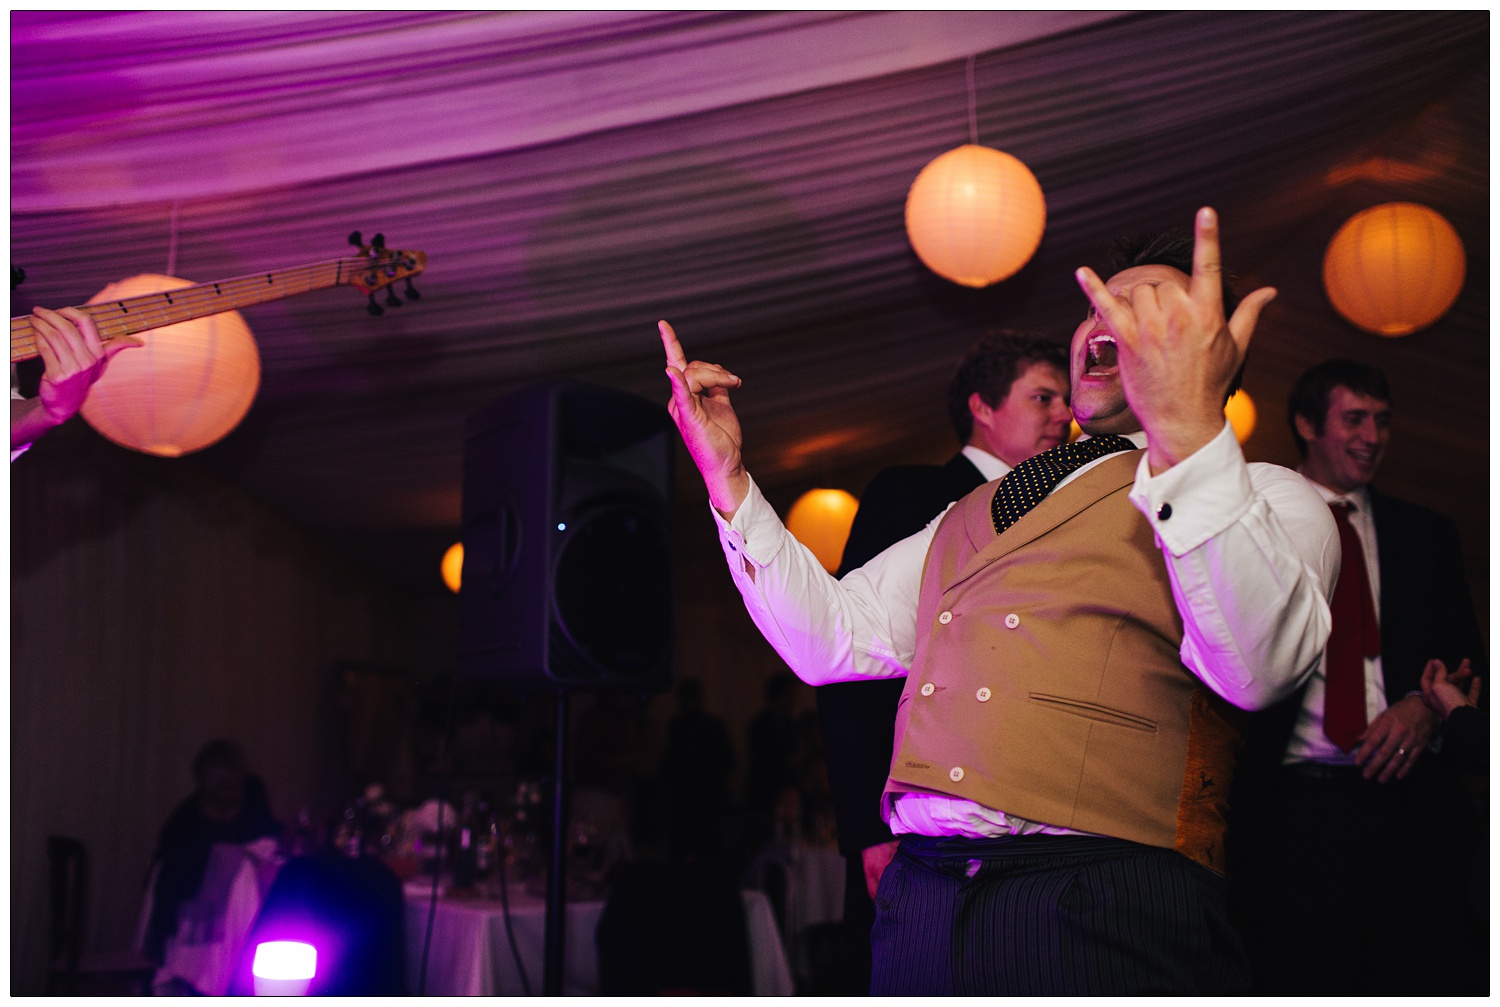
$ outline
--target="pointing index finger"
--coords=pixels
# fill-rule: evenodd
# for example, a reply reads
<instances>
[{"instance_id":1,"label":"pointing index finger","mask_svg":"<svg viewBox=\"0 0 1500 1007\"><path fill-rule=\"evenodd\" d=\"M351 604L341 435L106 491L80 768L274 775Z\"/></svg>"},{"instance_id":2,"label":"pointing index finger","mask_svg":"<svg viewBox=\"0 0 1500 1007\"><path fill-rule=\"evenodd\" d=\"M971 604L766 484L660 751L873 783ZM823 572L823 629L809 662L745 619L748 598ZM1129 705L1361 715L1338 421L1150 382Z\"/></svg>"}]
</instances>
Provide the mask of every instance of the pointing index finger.
<instances>
[{"instance_id":1,"label":"pointing index finger","mask_svg":"<svg viewBox=\"0 0 1500 1007\"><path fill-rule=\"evenodd\" d=\"M664 320L660 320L658 325L668 365L682 371L686 370L687 362L683 350L672 326Z\"/></svg>"}]
</instances>

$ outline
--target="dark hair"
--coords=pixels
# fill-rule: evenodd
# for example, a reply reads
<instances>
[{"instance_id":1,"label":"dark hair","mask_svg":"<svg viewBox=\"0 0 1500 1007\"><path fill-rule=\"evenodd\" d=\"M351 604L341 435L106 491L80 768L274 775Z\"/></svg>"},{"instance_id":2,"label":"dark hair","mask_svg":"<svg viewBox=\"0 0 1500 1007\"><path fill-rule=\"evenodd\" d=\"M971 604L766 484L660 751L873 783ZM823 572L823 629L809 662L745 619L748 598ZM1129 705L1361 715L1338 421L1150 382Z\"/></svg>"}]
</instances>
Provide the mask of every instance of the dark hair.
<instances>
[{"instance_id":1,"label":"dark hair","mask_svg":"<svg viewBox=\"0 0 1500 1007\"><path fill-rule=\"evenodd\" d=\"M1187 275L1192 276L1195 239L1192 234L1178 230L1170 230L1152 234L1118 239L1109 246L1112 256L1110 272L1111 276L1130 268L1151 265L1169 266ZM1226 269L1220 268L1221 291L1224 316L1227 320L1241 301L1229 283L1233 275ZM1238 391L1242 382L1246 361L1241 363L1226 393L1226 401Z\"/></svg>"},{"instance_id":2,"label":"dark hair","mask_svg":"<svg viewBox=\"0 0 1500 1007\"><path fill-rule=\"evenodd\" d=\"M1017 377L1028 367L1035 364L1050 364L1066 374L1068 370L1067 350L1064 346L1035 333L999 330L984 335L969 348L950 382L947 393L947 405L951 421L961 444L967 444L972 433L973 417L968 405L971 395L977 392L985 403L993 407L1004 401Z\"/></svg>"},{"instance_id":3,"label":"dark hair","mask_svg":"<svg viewBox=\"0 0 1500 1007\"><path fill-rule=\"evenodd\" d=\"M232 741L225 739L215 739L205 744L196 755L192 763L192 772L196 778L202 776L209 768L223 768L239 773L247 772L245 757L239 747Z\"/></svg>"},{"instance_id":4,"label":"dark hair","mask_svg":"<svg viewBox=\"0 0 1500 1007\"><path fill-rule=\"evenodd\" d=\"M1294 384L1288 399L1288 422L1301 457L1306 457L1307 443L1297 429L1296 417L1300 416L1309 421L1318 436L1323 433L1333 388L1343 386L1352 392L1393 404L1385 374L1376 366L1348 359L1335 359L1318 364L1303 373Z\"/></svg>"}]
</instances>

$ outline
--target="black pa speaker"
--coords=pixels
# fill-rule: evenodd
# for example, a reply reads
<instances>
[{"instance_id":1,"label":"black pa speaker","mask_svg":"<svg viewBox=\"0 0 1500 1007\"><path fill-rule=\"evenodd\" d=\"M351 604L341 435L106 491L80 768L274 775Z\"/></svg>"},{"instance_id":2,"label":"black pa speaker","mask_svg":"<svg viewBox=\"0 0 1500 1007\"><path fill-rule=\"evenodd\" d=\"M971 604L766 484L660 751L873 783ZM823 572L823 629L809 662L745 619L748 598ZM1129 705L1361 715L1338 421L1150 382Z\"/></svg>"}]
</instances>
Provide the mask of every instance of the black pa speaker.
<instances>
[{"instance_id":1,"label":"black pa speaker","mask_svg":"<svg viewBox=\"0 0 1500 1007\"><path fill-rule=\"evenodd\" d=\"M552 684L575 688L665 689L670 686L673 642L673 587L670 525L675 432L665 406L608 388L561 380L527 389L494 402L467 420L462 511L464 556L460 598L459 676L475 683Z\"/></svg>"}]
</instances>

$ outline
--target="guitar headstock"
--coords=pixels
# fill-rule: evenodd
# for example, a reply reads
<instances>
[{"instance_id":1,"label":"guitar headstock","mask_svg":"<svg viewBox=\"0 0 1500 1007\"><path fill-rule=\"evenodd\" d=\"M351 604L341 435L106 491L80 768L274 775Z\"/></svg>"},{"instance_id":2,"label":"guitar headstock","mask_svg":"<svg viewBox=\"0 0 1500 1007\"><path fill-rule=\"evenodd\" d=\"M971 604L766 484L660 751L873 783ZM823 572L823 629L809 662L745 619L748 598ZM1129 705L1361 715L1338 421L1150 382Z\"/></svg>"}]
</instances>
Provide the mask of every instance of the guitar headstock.
<instances>
[{"instance_id":1,"label":"guitar headstock","mask_svg":"<svg viewBox=\"0 0 1500 1007\"><path fill-rule=\"evenodd\" d=\"M418 300L421 295L411 283L411 279L425 270L426 256L423 252L390 249L386 247L383 233L377 233L366 246L359 231L353 231L348 240L358 251L356 258L357 268L345 282L369 295L368 312L373 315L383 314L383 309L376 303L374 295L376 291L390 286L399 280L406 280L405 294L408 300ZM403 303L393 291L389 291L385 300L387 306L398 307Z\"/></svg>"}]
</instances>

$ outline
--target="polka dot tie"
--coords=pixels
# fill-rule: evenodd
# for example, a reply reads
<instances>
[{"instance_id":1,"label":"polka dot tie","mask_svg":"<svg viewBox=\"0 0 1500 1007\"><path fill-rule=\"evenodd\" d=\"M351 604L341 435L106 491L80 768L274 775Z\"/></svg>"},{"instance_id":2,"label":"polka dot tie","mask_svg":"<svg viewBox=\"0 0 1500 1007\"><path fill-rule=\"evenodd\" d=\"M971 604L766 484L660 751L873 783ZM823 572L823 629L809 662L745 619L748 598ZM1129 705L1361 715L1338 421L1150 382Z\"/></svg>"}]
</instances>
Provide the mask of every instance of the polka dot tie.
<instances>
[{"instance_id":1,"label":"polka dot tie","mask_svg":"<svg viewBox=\"0 0 1500 1007\"><path fill-rule=\"evenodd\" d=\"M992 500L992 519L997 534L1002 533L1048 495L1066 476L1087 463L1119 451L1136 450L1137 446L1124 437L1116 435L1101 435L1057 446L1023 461L1001 480Z\"/></svg>"}]
</instances>

